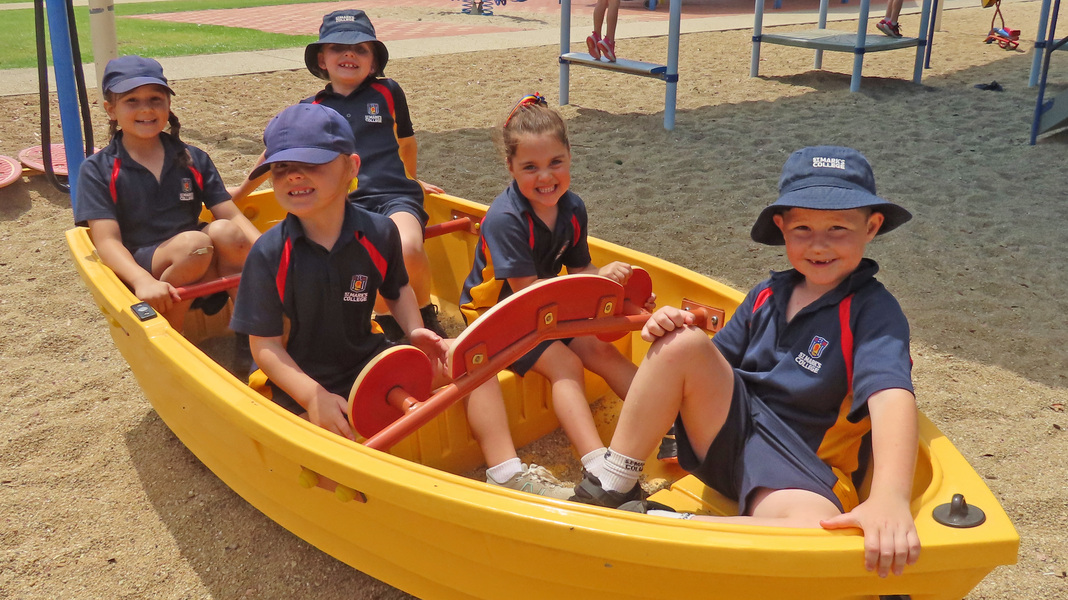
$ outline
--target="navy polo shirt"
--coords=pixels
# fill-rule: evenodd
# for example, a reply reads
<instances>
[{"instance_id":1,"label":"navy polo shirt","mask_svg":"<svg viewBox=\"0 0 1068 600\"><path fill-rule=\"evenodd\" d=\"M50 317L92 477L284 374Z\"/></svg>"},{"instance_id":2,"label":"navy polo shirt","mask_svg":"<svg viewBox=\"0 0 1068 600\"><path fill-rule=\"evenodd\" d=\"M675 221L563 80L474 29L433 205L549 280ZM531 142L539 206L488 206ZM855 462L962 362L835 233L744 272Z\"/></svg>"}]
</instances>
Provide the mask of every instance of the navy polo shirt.
<instances>
[{"instance_id":1,"label":"navy polo shirt","mask_svg":"<svg viewBox=\"0 0 1068 600\"><path fill-rule=\"evenodd\" d=\"M515 181L493 201L482 222L473 266L465 282L460 300L461 310L468 323L472 322L477 316L513 293L506 279L532 276L543 279L559 276L562 268L579 269L589 266L591 261L587 238L588 217L584 203L577 195L568 190L560 199L555 227L552 231L535 213L529 201L520 192Z\"/></svg>"},{"instance_id":2,"label":"navy polo shirt","mask_svg":"<svg viewBox=\"0 0 1068 600\"><path fill-rule=\"evenodd\" d=\"M408 174L400 155L399 139L414 136L414 131L405 95L399 85L391 79L379 78L368 78L348 96L337 95L330 84L315 96L302 100L302 103L317 103L334 109L348 121L356 137L356 153L360 156L361 162L357 188L349 197L353 200L408 197L422 205L424 195L422 187L416 179Z\"/></svg>"},{"instance_id":3,"label":"navy polo shirt","mask_svg":"<svg viewBox=\"0 0 1068 600\"><path fill-rule=\"evenodd\" d=\"M347 397L350 387L363 365L384 346L384 336L371 332L371 315L378 293L388 299L396 299L408 280L403 263L399 234L391 220L347 203L340 237L329 251L306 237L299 218L290 214L278 225L265 232L253 246L246 261L230 326L236 332L261 337L275 337L283 334L284 317L291 323L286 350L304 372L329 391Z\"/></svg>"},{"instance_id":4,"label":"navy polo shirt","mask_svg":"<svg viewBox=\"0 0 1068 600\"><path fill-rule=\"evenodd\" d=\"M833 429L853 429L847 423L857 423L867 416L867 400L873 394L884 389L897 388L913 391L909 345L909 324L897 301L874 276L879 267L873 260L863 259L858 268L837 287L797 313L790 322L786 322L786 308L793 289L804 277L795 270L777 272L750 291L731 319L712 340L739 375L751 394L758 396L780 419L798 433L814 452L840 434ZM849 347L852 343L852 365L848 364L843 348ZM847 315L839 307L845 302L850 310Z\"/></svg>"},{"instance_id":5,"label":"navy polo shirt","mask_svg":"<svg viewBox=\"0 0 1068 600\"><path fill-rule=\"evenodd\" d=\"M198 229L202 206L211 207L230 199L218 171L206 153L195 147L175 141L167 132L159 135L166 154L160 180L131 157L121 143L123 134L120 130L107 147L87 158L79 171L74 217L77 225L86 225L89 220L104 219L117 220L124 246L132 252L136 249L159 244L182 232ZM191 159L190 168L178 168L175 157L184 149L188 149Z\"/></svg>"}]
</instances>

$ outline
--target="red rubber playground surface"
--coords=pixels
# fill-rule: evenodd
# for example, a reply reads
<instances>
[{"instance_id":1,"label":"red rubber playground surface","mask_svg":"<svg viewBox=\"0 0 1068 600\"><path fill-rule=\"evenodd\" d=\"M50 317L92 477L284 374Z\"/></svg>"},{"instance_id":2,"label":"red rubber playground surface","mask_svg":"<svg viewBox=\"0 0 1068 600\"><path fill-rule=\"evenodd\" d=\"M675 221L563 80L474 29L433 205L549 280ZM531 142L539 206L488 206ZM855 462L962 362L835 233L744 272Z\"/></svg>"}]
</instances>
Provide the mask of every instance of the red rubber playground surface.
<instances>
[{"instance_id":1,"label":"red rubber playground surface","mask_svg":"<svg viewBox=\"0 0 1068 600\"><path fill-rule=\"evenodd\" d=\"M504 6L492 6L495 15L460 15L461 0L363 0L358 3L343 3L333 2L139 15L133 18L257 29L268 32L296 35L316 35L324 14L343 8L359 8L365 10L373 20L377 36L384 41L421 38L458 36L485 33L500 33L534 29L558 28L557 20L546 22L544 18L560 16L559 0L527 0L523 2L508 1ZM681 18L686 19L726 15L752 15L754 10L753 0L684 0ZM655 11L645 10L641 0L623 0L620 7L619 20L630 22L666 21L668 17L668 0L661 1ZM595 0L572 0L573 28L590 20L595 4ZM423 9L423 20L402 20L377 17L376 12L382 14L395 9ZM783 0L783 11L814 10L818 8L819 0ZM766 13L775 12L772 0L765 0ZM435 17L449 20L434 21Z\"/></svg>"}]
</instances>

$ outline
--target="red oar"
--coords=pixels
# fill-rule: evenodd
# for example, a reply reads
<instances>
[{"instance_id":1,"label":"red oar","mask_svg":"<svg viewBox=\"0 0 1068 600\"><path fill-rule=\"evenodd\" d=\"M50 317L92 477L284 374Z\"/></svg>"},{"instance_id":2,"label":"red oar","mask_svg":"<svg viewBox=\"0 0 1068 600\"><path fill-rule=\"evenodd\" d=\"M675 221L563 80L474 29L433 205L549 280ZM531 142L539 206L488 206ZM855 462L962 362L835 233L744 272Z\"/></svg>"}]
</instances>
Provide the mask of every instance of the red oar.
<instances>
[{"instance_id":1,"label":"red oar","mask_svg":"<svg viewBox=\"0 0 1068 600\"><path fill-rule=\"evenodd\" d=\"M215 293L228 290L237 287L240 282L241 274L240 273L213 280L187 286L176 287L176 290L183 300L193 299L214 294Z\"/></svg>"}]
</instances>

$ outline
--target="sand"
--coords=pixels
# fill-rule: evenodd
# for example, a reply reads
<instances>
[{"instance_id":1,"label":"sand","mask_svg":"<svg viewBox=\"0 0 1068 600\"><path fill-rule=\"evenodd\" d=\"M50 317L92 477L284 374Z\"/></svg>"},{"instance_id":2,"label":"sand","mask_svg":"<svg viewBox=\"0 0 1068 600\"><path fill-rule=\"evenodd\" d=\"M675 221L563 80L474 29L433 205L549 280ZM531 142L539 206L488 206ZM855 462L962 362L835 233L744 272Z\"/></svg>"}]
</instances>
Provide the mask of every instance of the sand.
<instances>
[{"instance_id":1,"label":"sand","mask_svg":"<svg viewBox=\"0 0 1068 600\"><path fill-rule=\"evenodd\" d=\"M912 324L916 388L921 409L953 440L1003 504L1022 536L1018 564L994 570L967 598L1042 600L1068 596L1068 415L1068 338L1065 266L1068 262L1067 133L1051 135L1032 148L1027 142L1036 91L1026 87L1031 54L982 44L992 12L973 9L946 11L934 58L921 87L911 83L911 52L869 54L861 93L848 93L849 54L827 55L824 71L812 71L810 51L766 46L759 79L748 77L750 31L685 35L681 44L678 128L662 130L662 83L574 68L570 107L562 107L573 141L572 187L588 203L592 234L656 255L744 289L787 264L781 250L753 244L747 232L760 208L773 199L779 171L788 152L809 144L828 143L857 146L873 162L881 193L914 211L914 221L871 245L869 255L882 263L881 280L898 296ZM315 598L392 599L409 596L329 557L279 527L235 495L185 449L145 401L71 264L62 233L72 225L69 198L33 176L0 191L0 513L3 517L0 598ZM418 132L421 177L463 197L488 203L506 184L507 176L490 132L517 97L534 90L558 97L554 47L391 61L388 71L407 91ZM227 182L238 182L259 152L262 128L272 114L316 89L316 81L303 71L176 82L175 110L184 124L183 137L211 153ZM39 142L36 97L0 98L0 146L4 155ZM625 41L623 56L662 61L667 43L663 38ZM1013 23L1036 23L1038 2L1011 4ZM1058 92L1068 81L1064 57L1056 56L1052 79ZM105 137L103 110L94 105L97 140ZM972 86L996 80L1003 92L980 91ZM904 18L906 30L916 28L915 16Z\"/></svg>"}]
</instances>

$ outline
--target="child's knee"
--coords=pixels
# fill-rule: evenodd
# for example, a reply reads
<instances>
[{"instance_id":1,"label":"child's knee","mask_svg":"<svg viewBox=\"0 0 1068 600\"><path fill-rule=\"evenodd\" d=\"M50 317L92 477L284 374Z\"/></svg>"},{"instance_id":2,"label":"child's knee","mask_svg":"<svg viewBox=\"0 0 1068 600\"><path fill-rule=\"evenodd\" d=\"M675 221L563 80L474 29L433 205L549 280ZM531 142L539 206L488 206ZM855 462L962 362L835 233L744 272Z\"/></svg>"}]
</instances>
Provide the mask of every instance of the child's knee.
<instances>
[{"instance_id":1,"label":"child's knee","mask_svg":"<svg viewBox=\"0 0 1068 600\"><path fill-rule=\"evenodd\" d=\"M227 219L221 219L215 221L208 227L206 231L213 246L217 247L221 250L243 251L245 252L252 247L247 237L238 225Z\"/></svg>"}]
</instances>

